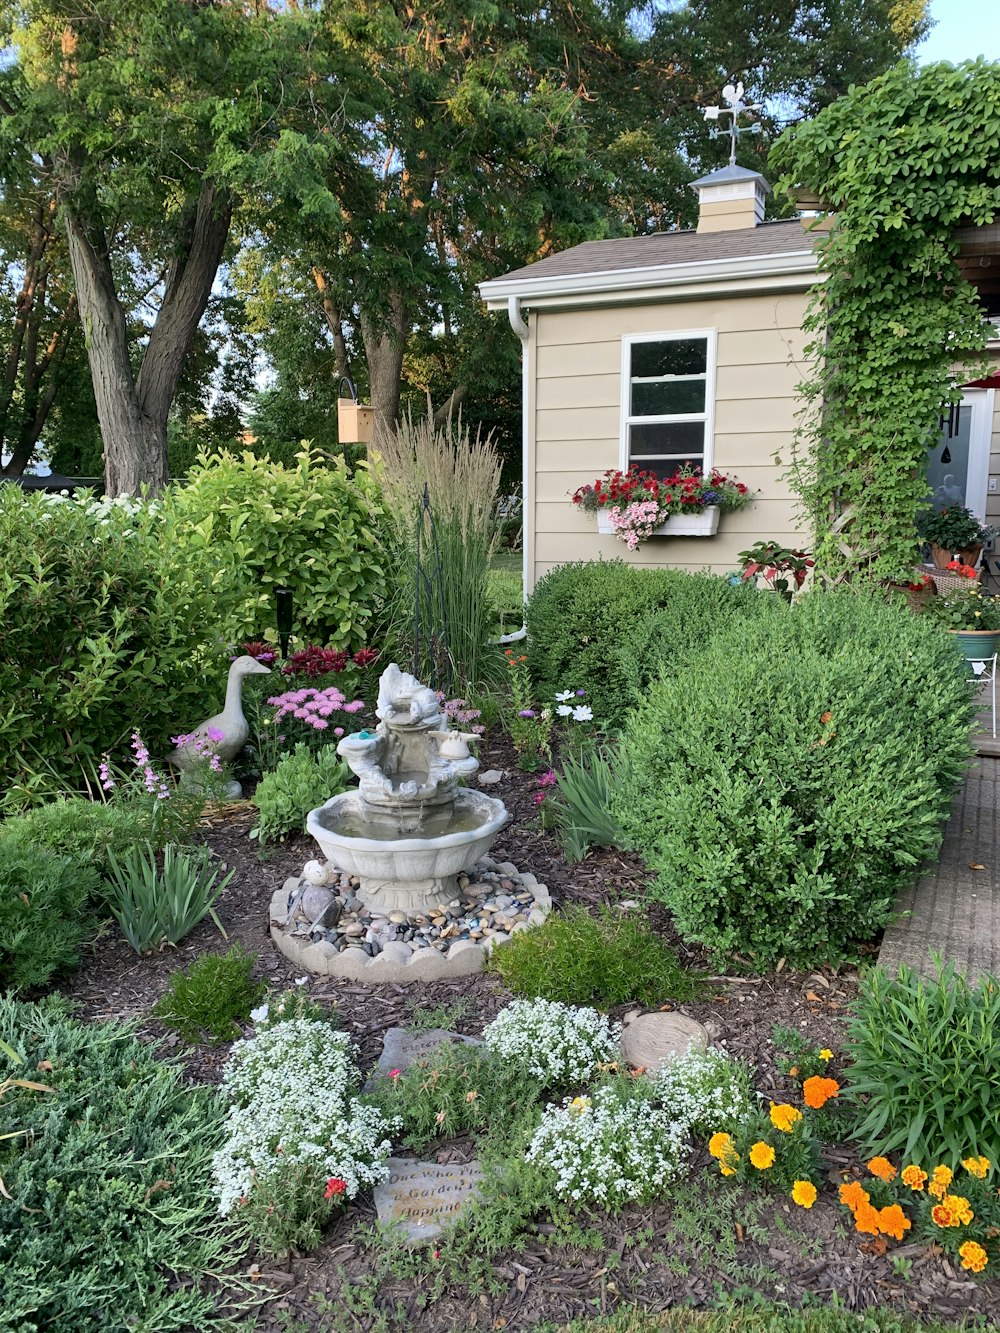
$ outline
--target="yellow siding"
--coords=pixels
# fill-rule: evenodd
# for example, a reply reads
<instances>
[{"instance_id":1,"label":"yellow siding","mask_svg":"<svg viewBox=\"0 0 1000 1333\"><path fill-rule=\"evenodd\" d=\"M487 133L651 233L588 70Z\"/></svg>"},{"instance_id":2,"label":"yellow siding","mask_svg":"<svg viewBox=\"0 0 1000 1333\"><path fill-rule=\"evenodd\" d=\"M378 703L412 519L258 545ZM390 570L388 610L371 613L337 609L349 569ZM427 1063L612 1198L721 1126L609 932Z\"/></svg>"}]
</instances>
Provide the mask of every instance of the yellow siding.
<instances>
[{"instance_id":1,"label":"yellow siding","mask_svg":"<svg viewBox=\"0 0 1000 1333\"><path fill-rule=\"evenodd\" d=\"M788 457L797 422L796 386L808 375L801 324L809 300L805 292L591 309L536 311L531 318L530 475L526 503L529 578L532 584L548 569L571 560L621 557L641 567L670 566L726 572L737 567L737 553L763 538L793 545L803 543L789 489L773 456ZM633 554L614 537L597 535L595 520L572 506L570 496L577 487L620 465L621 338L628 334L714 329L718 331L714 465L735 474L757 493L753 506L721 518L719 533L712 539L652 539Z\"/></svg>"},{"instance_id":2,"label":"yellow siding","mask_svg":"<svg viewBox=\"0 0 1000 1333\"><path fill-rule=\"evenodd\" d=\"M998 486L1000 486L1000 391L994 394L994 411L991 435L991 449L989 465L989 476L998 478ZM988 521L995 526L1000 526L1000 489L996 492L987 492L986 512ZM1000 368L1000 351L992 351L991 356L990 373L996 373ZM992 551L994 558L1000 551L1000 539L994 541Z\"/></svg>"}]
</instances>

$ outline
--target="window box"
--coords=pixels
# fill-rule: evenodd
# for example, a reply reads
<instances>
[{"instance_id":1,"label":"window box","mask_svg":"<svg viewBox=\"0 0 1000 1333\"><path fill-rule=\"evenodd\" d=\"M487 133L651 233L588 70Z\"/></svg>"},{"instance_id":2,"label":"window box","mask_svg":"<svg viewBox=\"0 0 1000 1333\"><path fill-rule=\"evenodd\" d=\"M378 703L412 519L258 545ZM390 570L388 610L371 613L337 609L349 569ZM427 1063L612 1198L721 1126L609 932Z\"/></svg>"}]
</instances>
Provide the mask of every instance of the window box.
<instances>
[{"instance_id":1,"label":"window box","mask_svg":"<svg viewBox=\"0 0 1000 1333\"><path fill-rule=\"evenodd\" d=\"M669 537L686 536L709 537L715 535L719 528L720 509L719 505L709 505L704 510L687 514L673 514L651 534L655 537ZM614 534L610 513L606 510L597 510L597 527L600 534Z\"/></svg>"}]
</instances>

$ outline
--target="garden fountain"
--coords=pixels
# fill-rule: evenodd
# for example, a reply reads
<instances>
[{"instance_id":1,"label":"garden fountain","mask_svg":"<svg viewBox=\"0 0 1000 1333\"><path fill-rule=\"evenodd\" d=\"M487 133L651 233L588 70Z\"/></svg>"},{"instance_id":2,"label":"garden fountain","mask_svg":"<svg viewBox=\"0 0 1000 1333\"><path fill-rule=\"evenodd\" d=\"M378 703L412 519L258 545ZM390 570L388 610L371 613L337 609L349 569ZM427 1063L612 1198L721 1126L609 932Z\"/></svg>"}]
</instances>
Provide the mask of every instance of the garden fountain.
<instances>
[{"instance_id":1,"label":"garden fountain","mask_svg":"<svg viewBox=\"0 0 1000 1333\"><path fill-rule=\"evenodd\" d=\"M284 953L312 971L377 980L422 980L480 970L488 949L543 919L551 903L545 887L507 862L499 866L486 855L509 816L502 801L465 785L480 769L468 746L474 735L451 729L435 692L392 663L380 676L376 728L342 737L336 749L358 778L359 788L334 796L307 816L307 827L327 860L310 862L273 897L271 913L271 935Z\"/></svg>"}]
</instances>

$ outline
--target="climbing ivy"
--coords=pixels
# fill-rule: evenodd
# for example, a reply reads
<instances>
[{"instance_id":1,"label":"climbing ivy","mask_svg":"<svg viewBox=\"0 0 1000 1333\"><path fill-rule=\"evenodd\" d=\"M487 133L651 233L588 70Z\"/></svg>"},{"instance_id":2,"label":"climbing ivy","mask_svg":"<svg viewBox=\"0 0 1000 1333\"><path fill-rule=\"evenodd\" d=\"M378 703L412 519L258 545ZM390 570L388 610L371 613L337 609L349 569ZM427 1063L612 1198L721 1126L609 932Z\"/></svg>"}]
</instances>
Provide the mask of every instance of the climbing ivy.
<instances>
[{"instance_id":1,"label":"climbing ivy","mask_svg":"<svg viewBox=\"0 0 1000 1333\"><path fill-rule=\"evenodd\" d=\"M915 515L926 505L926 453L943 409L959 400L961 384L984 373L987 326L974 288L960 275L955 227L988 224L1000 213L1000 65L980 59L956 66L903 61L864 87L855 87L808 122L788 129L773 147L771 160L783 174L779 188L803 187L815 193L837 218L828 236L820 241L819 271L805 327L814 337L807 351L816 369L804 386L805 409L789 476L814 527L817 571L827 582L892 581L905 578L916 557Z\"/></svg>"}]
</instances>

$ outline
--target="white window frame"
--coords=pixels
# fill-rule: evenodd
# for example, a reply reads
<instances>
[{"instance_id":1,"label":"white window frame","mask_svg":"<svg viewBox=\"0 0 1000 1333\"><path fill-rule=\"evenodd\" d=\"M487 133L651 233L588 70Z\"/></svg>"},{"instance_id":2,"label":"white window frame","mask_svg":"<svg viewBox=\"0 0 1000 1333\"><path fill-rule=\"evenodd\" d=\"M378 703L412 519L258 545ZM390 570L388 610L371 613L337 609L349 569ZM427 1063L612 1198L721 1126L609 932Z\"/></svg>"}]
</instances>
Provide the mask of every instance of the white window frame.
<instances>
[{"instance_id":1,"label":"white window frame","mask_svg":"<svg viewBox=\"0 0 1000 1333\"><path fill-rule=\"evenodd\" d=\"M619 468L625 472L631 465L629 455L629 427L634 424L649 424L699 422L704 424L704 453L702 469L706 476L714 465L714 438L717 355L717 328L701 328L681 331L676 330L622 335ZM639 343L677 341L703 338L706 342L705 409L704 413L689 413L648 416L630 414L632 346ZM657 460L637 460L636 466L642 467ZM676 377L686 379L696 377Z\"/></svg>"}]
</instances>

